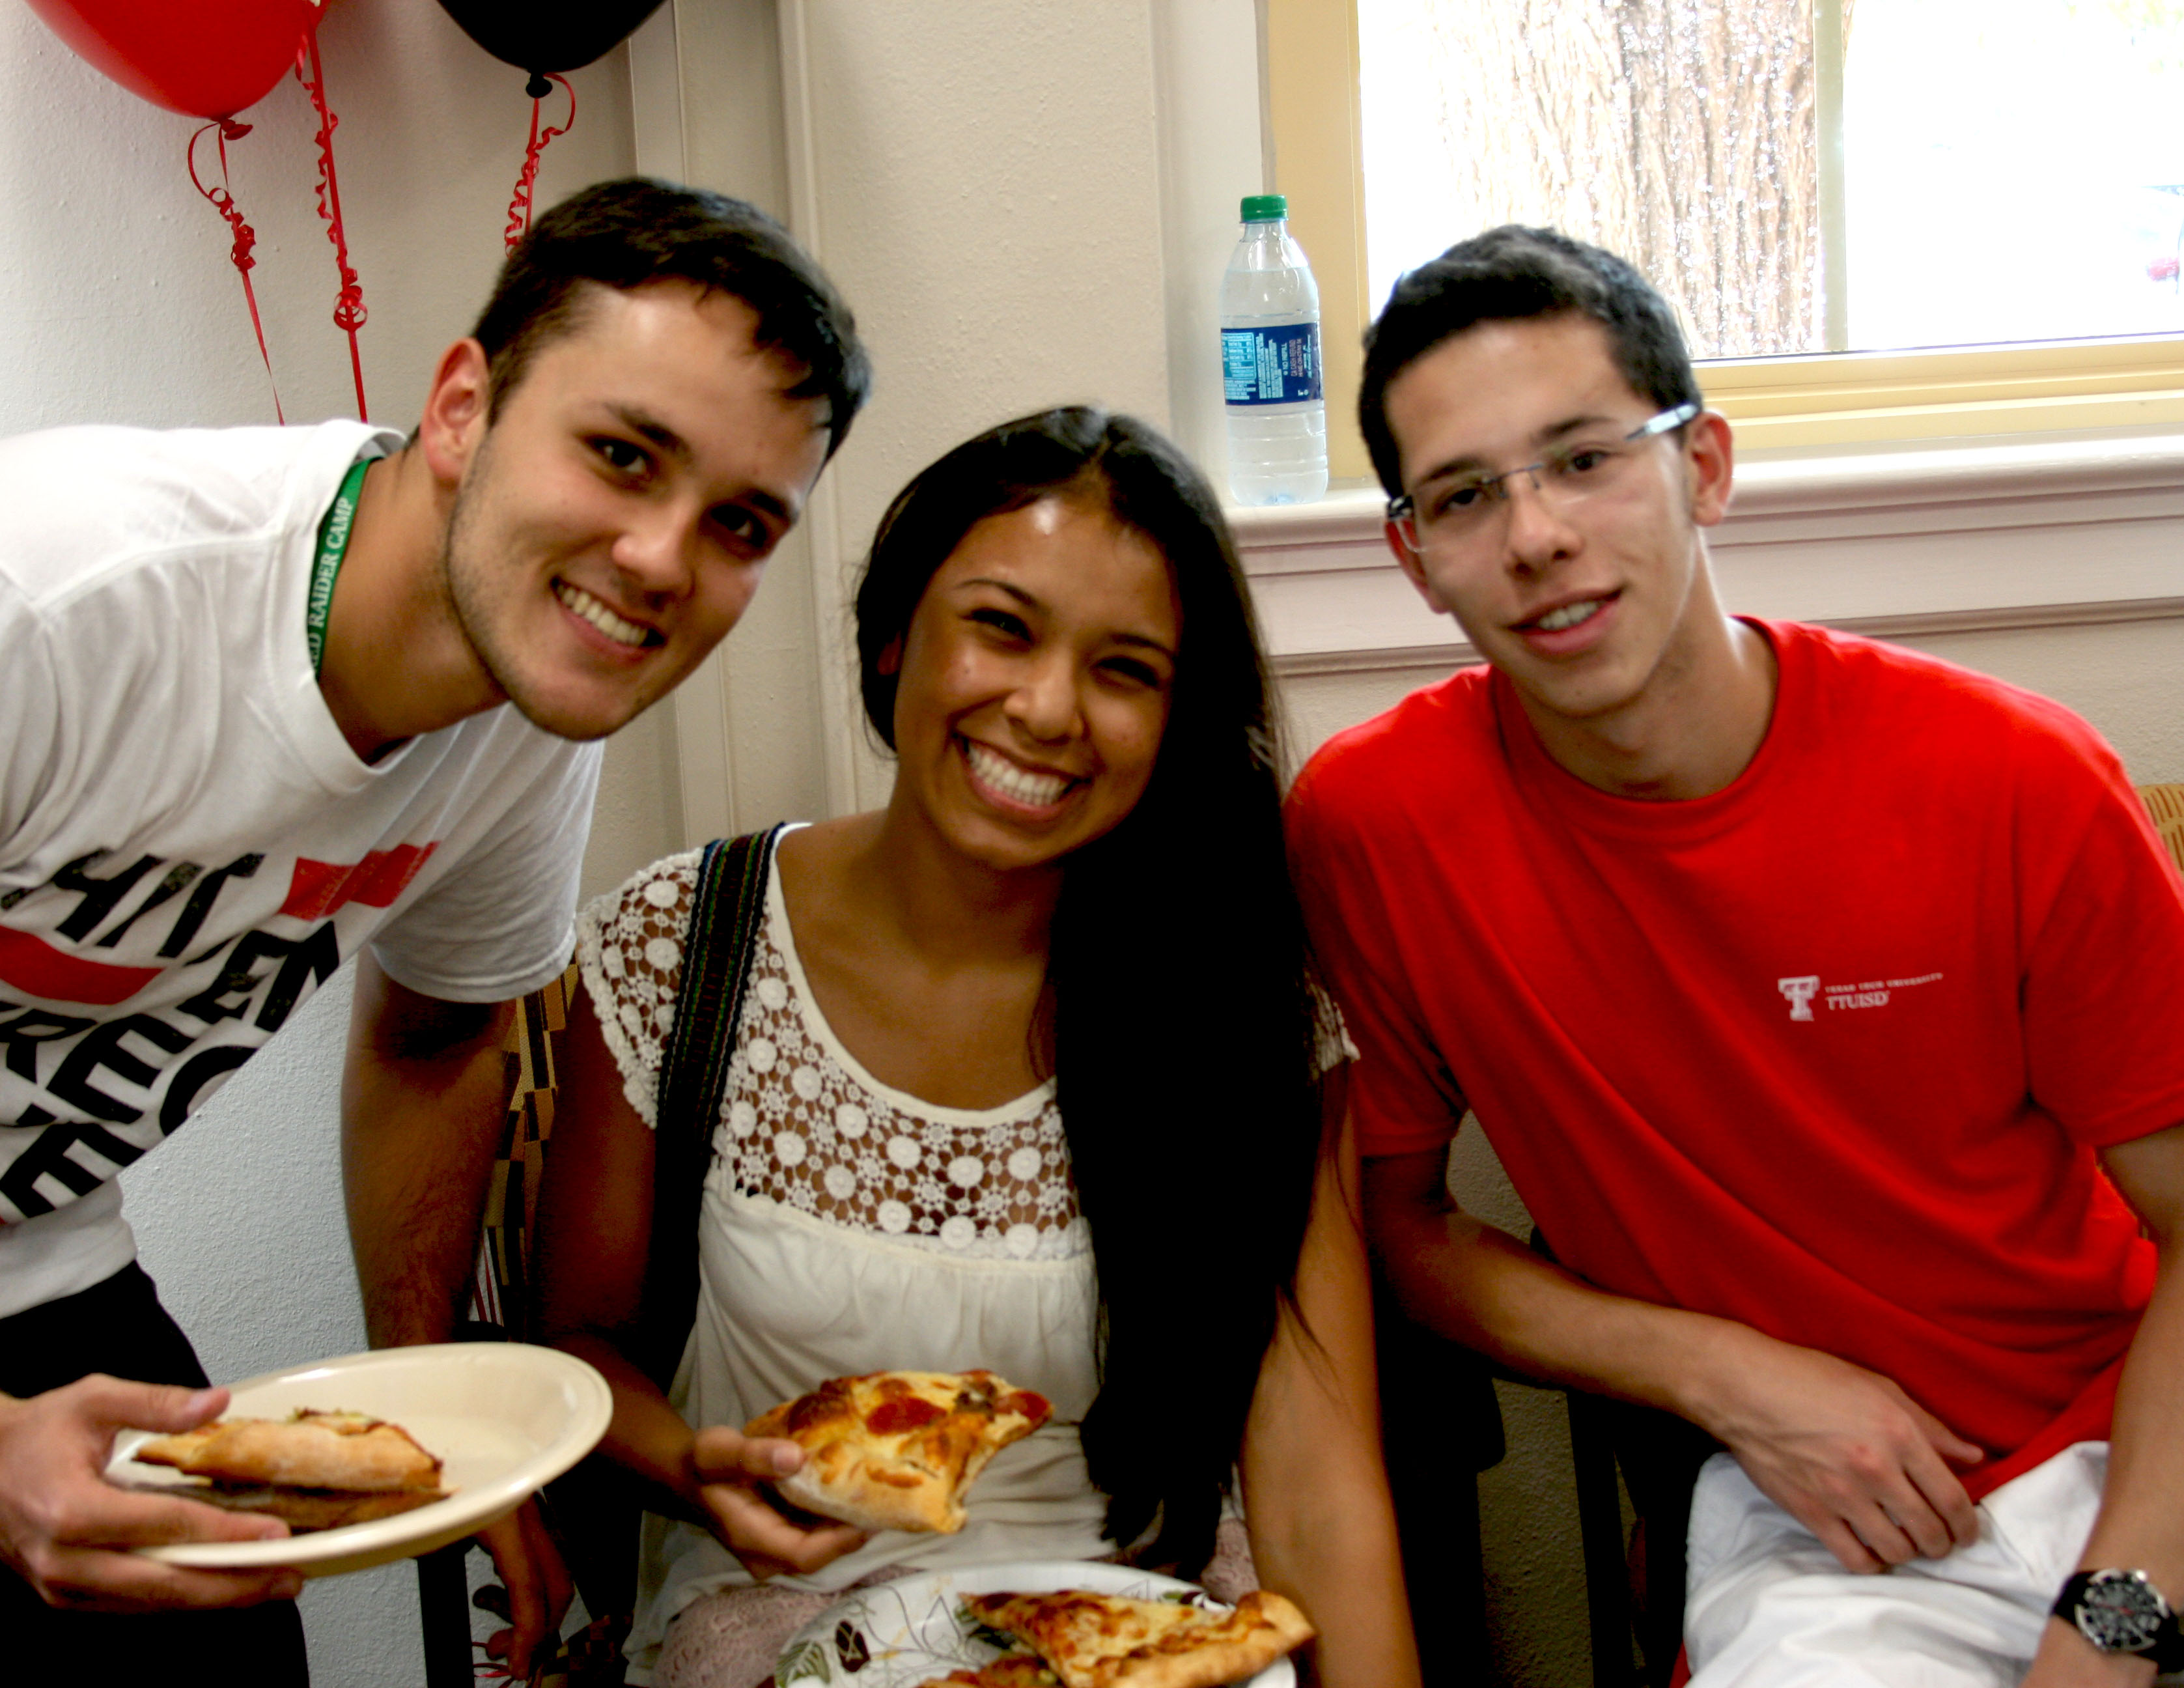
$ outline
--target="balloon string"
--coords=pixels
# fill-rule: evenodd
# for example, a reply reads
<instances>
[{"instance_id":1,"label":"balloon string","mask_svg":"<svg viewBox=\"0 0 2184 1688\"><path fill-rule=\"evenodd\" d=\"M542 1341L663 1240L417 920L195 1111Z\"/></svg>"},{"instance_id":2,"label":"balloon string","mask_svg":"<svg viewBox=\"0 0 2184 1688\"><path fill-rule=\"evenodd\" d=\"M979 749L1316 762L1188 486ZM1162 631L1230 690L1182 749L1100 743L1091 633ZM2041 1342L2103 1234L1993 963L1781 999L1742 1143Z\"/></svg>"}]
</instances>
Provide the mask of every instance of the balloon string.
<instances>
[{"instance_id":1,"label":"balloon string","mask_svg":"<svg viewBox=\"0 0 2184 1688\"><path fill-rule=\"evenodd\" d=\"M276 405L276 421L286 423L249 273L256 261L252 253L257 237L234 203L229 187L225 142L231 138L238 138L249 132L249 126L229 119L216 119L193 132L186 152L186 164L193 185L231 226L233 237L230 257L241 279L249 313ZM199 176L194 163L195 146L206 132L217 132L222 185L209 188Z\"/></svg>"},{"instance_id":2,"label":"balloon string","mask_svg":"<svg viewBox=\"0 0 2184 1688\"><path fill-rule=\"evenodd\" d=\"M574 90L564 76L550 73L543 77L534 76L526 91L532 92L532 109L525 162L510 202L504 236L505 247L511 250L530 229L536 180L543 152L551 140L570 131L577 113ZM558 84L569 98L568 117L560 127L540 128L540 106L546 90L541 82Z\"/></svg>"},{"instance_id":3,"label":"balloon string","mask_svg":"<svg viewBox=\"0 0 2184 1688\"><path fill-rule=\"evenodd\" d=\"M340 286L332 318L348 337L359 421L369 421L357 332L369 319L358 275L350 262L345 238L332 140L339 120L328 107L315 31L307 32L298 51L295 73L308 91L320 122L315 137L319 153L317 206L336 252Z\"/></svg>"}]
</instances>

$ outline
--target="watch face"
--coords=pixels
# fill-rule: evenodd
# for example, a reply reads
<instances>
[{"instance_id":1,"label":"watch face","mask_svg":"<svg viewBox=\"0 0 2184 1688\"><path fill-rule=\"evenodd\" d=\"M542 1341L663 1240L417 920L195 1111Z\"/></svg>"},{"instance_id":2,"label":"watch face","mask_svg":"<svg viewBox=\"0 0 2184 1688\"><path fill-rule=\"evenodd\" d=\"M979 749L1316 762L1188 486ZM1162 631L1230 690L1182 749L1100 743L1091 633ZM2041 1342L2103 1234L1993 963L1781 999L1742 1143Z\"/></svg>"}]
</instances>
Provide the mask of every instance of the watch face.
<instances>
[{"instance_id":1,"label":"watch face","mask_svg":"<svg viewBox=\"0 0 2184 1688\"><path fill-rule=\"evenodd\" d=\"M2129 1573L2111 1572L2095 1575L2077 1600L2076 1625L2096 1646L2106 1652L2137 1652L2150 1648L2159 1640L2166 1613L2162 1601L2142 1576Z\"/></svg>"}]
</instances>

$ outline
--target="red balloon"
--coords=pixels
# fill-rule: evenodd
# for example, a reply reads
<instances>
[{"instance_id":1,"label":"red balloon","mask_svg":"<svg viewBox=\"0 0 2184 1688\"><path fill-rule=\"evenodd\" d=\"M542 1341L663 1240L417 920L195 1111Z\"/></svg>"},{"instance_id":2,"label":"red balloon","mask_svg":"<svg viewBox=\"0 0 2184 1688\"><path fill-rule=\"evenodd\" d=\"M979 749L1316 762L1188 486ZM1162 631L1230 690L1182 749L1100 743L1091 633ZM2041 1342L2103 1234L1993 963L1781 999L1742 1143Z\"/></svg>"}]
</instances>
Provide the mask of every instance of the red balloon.
<instances>
[{"instance_id":1,"label":"red balloon","mask_svg":"<svg viewBox=\"0 0 2184 1688\"><path fill-rule=\"evenodd\" d=\"M298 46L320 15L319 0L28 0L59 37L91 64L139 97L178 113L204 118L230 117L263 97L295 62Z\"/></svg>"}]
</instances>

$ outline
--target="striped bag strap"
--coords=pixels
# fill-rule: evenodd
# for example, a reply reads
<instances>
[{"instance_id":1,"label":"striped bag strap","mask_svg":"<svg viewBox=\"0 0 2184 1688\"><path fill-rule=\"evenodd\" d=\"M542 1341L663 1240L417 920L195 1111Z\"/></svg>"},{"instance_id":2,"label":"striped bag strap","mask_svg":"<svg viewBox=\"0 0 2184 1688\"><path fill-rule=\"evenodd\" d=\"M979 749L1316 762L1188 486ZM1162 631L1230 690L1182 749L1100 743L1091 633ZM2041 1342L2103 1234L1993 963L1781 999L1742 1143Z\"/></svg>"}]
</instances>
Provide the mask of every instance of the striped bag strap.
<instances>
[{"instance_id":1,"label":"striped bag strap","mask_svg":"<svg viewBox=\"0 0 2184 1688\"><path fill-rule=\"evenodd\" d=\"M647 1371L665 1390L677 1368L695 1317L699 1209L756 938L763 924L772 855L783 827L707 844L703 855L682 953L682 979L660 1077L655 1112L654 1200L641 1315Z\"/></svg>"}]
</instances>

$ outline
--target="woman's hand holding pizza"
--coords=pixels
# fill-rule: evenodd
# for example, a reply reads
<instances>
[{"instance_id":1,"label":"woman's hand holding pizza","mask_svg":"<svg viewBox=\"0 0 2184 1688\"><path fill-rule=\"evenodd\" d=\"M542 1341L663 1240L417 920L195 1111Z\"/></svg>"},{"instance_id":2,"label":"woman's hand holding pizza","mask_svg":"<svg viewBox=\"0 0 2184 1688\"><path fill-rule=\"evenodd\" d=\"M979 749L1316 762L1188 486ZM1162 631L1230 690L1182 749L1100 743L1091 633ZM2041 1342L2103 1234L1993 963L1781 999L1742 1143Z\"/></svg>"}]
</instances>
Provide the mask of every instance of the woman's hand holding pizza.
<instances>
[{"instance_id":1,"label":"woman's hand holding pizza","mask_svg":"<svg viewBox=\"0 0 2184 1688\"><path fill-rule=\"evenodd\" d=\"M760 1580L779 1574L811 1572L865 1544L866 1533L825 1518L800 1521L786 1514L768 1485L801 1469L806 1456L795 1441L776 1438L753 1438L729 1426L711 1426L698 1431L690 1455L696 1497L715 1535Z\"/></svg>"}]
</instances>

